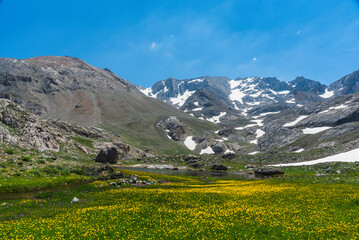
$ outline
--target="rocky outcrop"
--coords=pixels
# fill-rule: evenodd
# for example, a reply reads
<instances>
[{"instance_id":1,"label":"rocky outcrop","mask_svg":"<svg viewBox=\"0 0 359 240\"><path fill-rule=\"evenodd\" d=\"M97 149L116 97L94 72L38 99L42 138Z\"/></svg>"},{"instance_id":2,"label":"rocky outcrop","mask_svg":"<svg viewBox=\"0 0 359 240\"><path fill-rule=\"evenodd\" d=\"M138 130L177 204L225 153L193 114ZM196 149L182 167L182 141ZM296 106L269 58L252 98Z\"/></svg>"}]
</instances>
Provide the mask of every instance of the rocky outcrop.
<instances>
[{"instance_id":1,"label":"rocky outcrop","mask_svg":"<svg viewBox=\"0 0 359 240\"><path fill-rule=\"evenodd\" d=\"M200 157L190 154L185 157L185 161L188 162L192 160L198 160L199 158Z\"/></svg>"},{"instance_id":2,"label":"rocky outcrop","mask_svg":"<svg viewBox=\"0 0 359 240\"><path fill-rule=\"evenodd\" d=\"M227 148L227 147L224 143L220 142L213 142L215 143L211 144L211 147L213 151L217 154L220 154L225 152Z\"/></svg>"},{"instance_id":3,"label":"rocky outcrop","mask_svg":"<svg viewBox=\"0 0 359 240\"><path fill-rule=\"evenodd\" d=\"M230 128L224 128L226 129L222 129L218 131L218 135L221 136L228 137L235 132L234 131L234 130Z\"/></svg>"},{"instance_id":4,"label":"rocky outcrop","mask_svg":"<svg viewBox=\"0 0 359 240\"><path fill-rule=\"evenodd\" d=\"M260 151L265 151L269 149L278 148L285 145L293 142L303 135L302 131L298 129L289 128L285 128L281 122L277 121L273 121L273 122L268 123L264 128L265 133L263 137L259 138L258 141L257 149Z\"/></svg>"},{"instance_id":5,"label":"rocky outcrop","mask_svg":"<svg viewBox=\"0 0 359 240\"><path fill-rule=\"evenodd\" d=\"M110 147L112 148L107 148L103 149L100 151L95 159L96 162L105 163L107 163L114 164L118 162L118 153L116 148L114 147Z\"/></svg>"},{"instance_id":6,"label":"rocky outcrop","mask_svg":"<svg viewBox=\"0 0 359 240\"><path fill-rule=\"evenodd\" d=\"M341 95L345 94L345 95L354 93L359 92L359 71L356 71L343 77L335 82L331 84L330 83L329 89L330 91L334 91L335 95Z\"/></svg>"},{"instance_id":7,"label":"rocky outcrop","mask_svg":"<svg viewBox=\"0 0 359 240\"><path fill-rule=\"evenodd\" d=\"M40 120L29 111L5 99L0 99L0 120L4 126L6 126L8 129L2 127L1 136L3 143L16 144L22 147L29 148L34 148L40 151L53 151L58 152L60 149L60 145L64 143L67 139L57 130L59 129L54 128L45 121ZM8 130L11 129L12 133Z\"/></svg>"},{"instance_id":8,"label":"rocky outcrop","mask_svg":"<svg viewBox=\"0 0 359 240\"><path fill-rule=\"evenodd\" d=\"M164 121L160 122L159 126L160 124L167 132L168 130L168 135L172 140L177 141L182 141L186 132L183 124L177 117L173 116L171 116Z\"/></svg>"}]
</instances>

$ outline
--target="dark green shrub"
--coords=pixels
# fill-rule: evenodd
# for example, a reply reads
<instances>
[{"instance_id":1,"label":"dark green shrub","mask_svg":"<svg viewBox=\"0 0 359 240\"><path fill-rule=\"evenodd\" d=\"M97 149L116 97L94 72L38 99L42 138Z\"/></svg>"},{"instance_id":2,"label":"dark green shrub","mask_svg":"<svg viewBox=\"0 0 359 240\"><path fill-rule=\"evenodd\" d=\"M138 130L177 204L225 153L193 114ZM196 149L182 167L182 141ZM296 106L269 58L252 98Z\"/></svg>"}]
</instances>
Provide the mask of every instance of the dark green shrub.
<instances>
[{"instance_id":1,"label":"dark green shrub","mask_svg":"<svg viewBox=\"0 0 359 240\"><path fill-rule=\"evenodd\" d=\"M83 168L77 167L78 168L73 168L69 171L72 173L74 173L80 175L84 175L84 171Z\"/></svg>"},{"instance_id":2,"label":"dark green shrub","mask_svg":"<svg viewBox=\"0 0 359 240\"><path fill-rule=\"evenodd\" d=\"M37 170L31 170L30 173L31 174L35 177L41 177L42 175L41 171L40 171L36 169Z\"/></svg>"},{"instance_id":3,"label":"dark green shrub","mask_svg":"<svg viewBox=\"0 0 359 240\"><path fill-rule=\"evenodd\" d=\"M14 154L15 152L15 150L13 149L7 149L4 151L8 154Z\"/></svg>"},{"instance_id":4,"label":"dark green shrub","mask_svg":"<svg viewBox=\"0 0 359 240\"><path fill-rule=\"evenodd\" d=\"M22 157L21 155L21 160L25 162L30 162L31 160L31 156L27 155L23 155Z\"/></svg>"}]
</instances>

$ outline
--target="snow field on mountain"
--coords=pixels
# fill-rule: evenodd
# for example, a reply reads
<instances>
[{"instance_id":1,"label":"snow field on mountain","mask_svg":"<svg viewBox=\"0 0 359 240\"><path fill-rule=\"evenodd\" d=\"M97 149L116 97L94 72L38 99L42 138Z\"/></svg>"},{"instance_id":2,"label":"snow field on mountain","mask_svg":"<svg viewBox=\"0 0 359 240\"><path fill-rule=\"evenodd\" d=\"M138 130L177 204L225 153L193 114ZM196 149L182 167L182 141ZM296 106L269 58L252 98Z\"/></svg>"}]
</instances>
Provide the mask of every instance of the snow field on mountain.
<instances>
[{"instance_id":1,"label":"snow field on mountain","mask_svg":"<svg viewBox=\"0 0 359 240\"><path fill-rule=\"evenodd\" d=\"M334 96L334 91L328 91L328 88L326 88L325 91L326 92L321 95L319 95L320 97L325 98L329 98L333 96Z\"/></svg>"},{"instance_id":2,"label":"snow field on mountain","mask_svg":"<svg viewBox=\"0 0 359 240\"><path fill-rule=\"evenodd\" d=\"M283 127L290 127L294 126L302 120L308 117L307 115L303 116L300 116L295 120L291 122L284 124Z\"/></svg>"},{"instance_id":3,"label":"snow field on mountain","mask_svg":"<svg viewBox=\"0 0 359 240\"><path fill-rule=\"evenodd\" d=\"M279 164L271 165L272 166L278 167L293 166L315 165L316 164L331 162L359 162L359 148L346 152L327 157L315 160L302 162L292 163L283 164Z\"/></svg>"},{"instance_id":4,"label":"snow field on mountain","mask_svg":"<svg viewBox=\"0 0 359 240\"><path fill-rule=\"evenodd\" d=\"M315 128L306 128L302 130L304 134L316 134L318 133L329 129L333 127L317 127Z\"/></svg>"},{"instance_id":5,"label":"snow field on mountain","mask_svg":"<svg viewBox=\"0 0 359 240\"><path fill-rule=\"evenodd\" d=\"M170 101L171 101L173 105L175 105L179 107L181 107L187 100L195 91L191 91L187 90L181 95L180 93L177 97L171 98L170 97Z\"/></svg>"}]
</instances>

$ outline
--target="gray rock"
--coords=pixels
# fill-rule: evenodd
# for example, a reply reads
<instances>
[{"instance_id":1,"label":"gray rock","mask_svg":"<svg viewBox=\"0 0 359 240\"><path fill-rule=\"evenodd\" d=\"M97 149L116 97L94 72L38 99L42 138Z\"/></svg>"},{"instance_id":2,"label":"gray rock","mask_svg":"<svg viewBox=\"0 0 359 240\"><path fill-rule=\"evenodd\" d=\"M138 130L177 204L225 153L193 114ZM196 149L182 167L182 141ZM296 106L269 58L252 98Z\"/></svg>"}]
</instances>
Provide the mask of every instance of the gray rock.
<instances>
[{"instance_id":1,"label":"gray rock","mask_svg":"<svg viewBox=\"0 0 359 240\"><path fill-rule=\"evenodd\" d=\"M113 164L118 162L118 153L115 147L108 148L108 147L106 148L101 150L95 159L96 162L105 163L109 163Z\"/></svg>"},{"instance_id":2,"label":"gray rock","mask_svg":"<svg viewBox=\"0 0 359 240\"><path fill-rule=\"evenodd\" d=\"M234 130L230 128L225 128L227 129L223 129L219 130L218 135L221 136L229 137L230 135L234 133Z\"/></svg>"},{"instance_id":3,"label":"gray rock","mask_svg":"<svg viewBox=\"0 0 359 240\"><path fill-rule=\"evenodd\" d=\"M233 159L237 156L236 155L235 153L226 153L222 155L222 158L227 159Z\"/></svg>"},{"instance_id":4,"label":"gray rock","mask_svg":"<svg viewBox=\"0 0 359 240\"><path fill-rule=\"evenodd\" d=\"M244 166L246 167L245 168L249 169L250 168L254 169L257 167L255 165L249 164Z\"/></svg>"},{"instance_id":5,"label":"gray rock","mask_svg":"<svg viewBox=\"0 0 359 240\"><path fill-rule=\"evenodd\" d=\"M185 161L188 162L191 160L198 160L199 158L200 157L190 154L185 157Z\"/></svg>"},{"instance_id":6,"label":"gray rock","mask_svg":"<svg viewBox=\"0 0 359 240\"><path fill-rule=\"evenodd\" d=\"M211 147L213 151L217 154L220 154L225 152L227 148L225 144L221 142L216 142L212 144Z\"/></svg>"},{"instance_id":7,"label":"gray rock","mask_svg":"<svg viewBox=\"0 0 359 240\"><path fill-rule=\"evenodd\" d=\"M284 171L280 169L269 167L267 168L258 168L254 170L255 174L261 175L272 176L270 175L284 174Z\"/></svg>"},{"instance_id":8,"label":"gray rock","mask_svg":"<svg viewBox=\"0 0 359 240\"><path fill-rule=\"evenodd\" d=\"M203 164L199 163L198 161L194 161L194 162L189 163L189 166L193 168L199 168L203 167Z\"/></svg>"},{"instance_id":9,"label":"gray rock","mask_svg":"<svg viewBox=\"0 0 359 240\"><path fill-rule=\"evenodd\" d=\"M218 163L214 164L211 166L212 171L213 170L221 170L225 171L228 170L228 167L224 165L220 164L216 164Z\"/></svg>"},{"instance_id":10,"label":"gray rock","mask_svg":"<svg viewBox=\"0 0 359 240\"><path fill-rule=\"evenodd\" d=\"M180 141L184 140L185 129L183 123L177 118L173 116L172 116L168 118L163 122L160 122L160 125L166 130L168 130L168 136L170 136L172 140L176 141Z\"/></svg>"}]
</instances>

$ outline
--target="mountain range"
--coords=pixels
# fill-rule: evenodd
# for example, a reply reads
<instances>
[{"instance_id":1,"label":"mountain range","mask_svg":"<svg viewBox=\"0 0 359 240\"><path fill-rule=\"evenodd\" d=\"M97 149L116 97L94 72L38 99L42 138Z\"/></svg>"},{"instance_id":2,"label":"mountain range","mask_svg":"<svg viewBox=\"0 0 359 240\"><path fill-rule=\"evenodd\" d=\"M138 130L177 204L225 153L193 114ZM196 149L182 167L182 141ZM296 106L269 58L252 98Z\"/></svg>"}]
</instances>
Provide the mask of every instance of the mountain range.
<instances>
[{"instance_id":1,"label":"mountain range","mask_svg":"<svg viewBox=\"0 0 359 240\"><path fill-rule=\"evenodd\" d=\"M332 97L341 95L352 94L359 90L359 71L356 71L327 86L317 81L299 77L289 82L281 81L274 77L255 77L230 79L225 77L216 77L208 76L191 79L178 80L172 77L165 80L156 82L151 88L138 88L145 94L150 97L159 99L172 105L183 111L187 112L200 119L204 119L217 123L237 120L261 109L264 107L271 111L280 111L291 108L300 107L307 104L315 102L319 102Z\"/></svg>"},{"instance_id":2,"label":"mountain range","mask_svg":"<svg viewBox=\"0 0 359 240\"><path fill-rule=\"evenodd\" d=\"M100 129L117 137L116 141L133 146L137 154L141 151L155 155L162 154L171 155L183 153L212 154L256 154L262 152L304 152L315 149L329 149L334 152L338 152L358 147L359 131L359 104L359 71L349 74L327 86L317 81L300 77L288 82L279 80L274 77L242 77L234 79L208 76L182 80L171 78L155 83L150 89L137 86L116 75L108 69L102 69L92 66L77 58L46 56L24 59L0 58L0 97L6 98L30 111L43 121L62 121L70 126L74 125L90 129Z\"/></svg>"}]
</instances>

